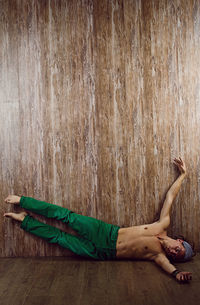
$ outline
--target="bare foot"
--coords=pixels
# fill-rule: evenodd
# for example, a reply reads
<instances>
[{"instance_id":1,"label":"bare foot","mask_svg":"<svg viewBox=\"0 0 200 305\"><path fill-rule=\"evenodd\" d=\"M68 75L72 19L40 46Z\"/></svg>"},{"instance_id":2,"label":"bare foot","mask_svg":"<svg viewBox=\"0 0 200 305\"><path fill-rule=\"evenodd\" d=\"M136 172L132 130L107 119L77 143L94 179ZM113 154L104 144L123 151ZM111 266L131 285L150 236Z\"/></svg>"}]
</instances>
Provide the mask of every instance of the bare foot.
<instances>
[{"instance_id":1,"label":"bare foot","mask_svg":"<svg viewBox=\"0 0 200 305\"><path fill-rule=\"evenodd\" d=\"M21 197L14 195L9 195L5 200L6 203L17 204L21 203L20 202Z\"/></svg>"},{"instance_id":2,"label":"bare foot","mask_svg":"<svg viewBox=\"0 0 200 305\"><path fill-rule=\"evenodd\" d=\"M29 215L25 212L17 213L8 212L10 213L4 213L4 217L9 217L11 218L22 222L26 216L27 215Z\"/></svg>"}]
</instances>

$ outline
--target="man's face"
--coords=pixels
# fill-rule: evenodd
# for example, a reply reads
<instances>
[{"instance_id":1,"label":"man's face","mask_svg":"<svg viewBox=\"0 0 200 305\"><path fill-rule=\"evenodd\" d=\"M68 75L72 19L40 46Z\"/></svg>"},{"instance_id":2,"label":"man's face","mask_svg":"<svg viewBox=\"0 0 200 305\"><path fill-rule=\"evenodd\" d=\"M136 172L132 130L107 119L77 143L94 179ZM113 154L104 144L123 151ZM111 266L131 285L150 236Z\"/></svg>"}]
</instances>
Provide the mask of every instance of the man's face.
<instances>
[{"instance_id":1,"label":"man's face","mask_svg":"<svg viewBox=\"0 0 200 305\"><path fill-rule=\"evenodd\" d=\"M168 257L171 258L175 260L183 259L185 255L185 249L183 245L183 240L179 239L175 240L170 238L168 239L164 239L162 245Z\"/></svg>"}]
</instances>

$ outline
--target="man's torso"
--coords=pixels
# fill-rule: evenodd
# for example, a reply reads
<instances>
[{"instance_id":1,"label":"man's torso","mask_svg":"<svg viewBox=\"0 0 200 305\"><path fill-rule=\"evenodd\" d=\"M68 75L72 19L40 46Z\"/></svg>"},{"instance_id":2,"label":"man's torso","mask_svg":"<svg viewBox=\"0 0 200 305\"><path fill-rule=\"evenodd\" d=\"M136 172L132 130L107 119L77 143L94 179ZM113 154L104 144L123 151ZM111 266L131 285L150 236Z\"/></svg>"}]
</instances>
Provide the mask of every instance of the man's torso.
<instances>
[{"instance_id":1,"label":"man's torso","mask_svg":"<svg viewBox=\"0 0 200 305\"><path fill-rule=\"evenodd\" d=\"M144 259L153 260L157 254L164 252L160 243L158 236L166 236L166 231L163 230L159 222L155 222L155 223L144 225L125 228L120 228L118 232L118 237L116 247L117 252L116 253L116 258Z\"/></svg>"}]
</instances>

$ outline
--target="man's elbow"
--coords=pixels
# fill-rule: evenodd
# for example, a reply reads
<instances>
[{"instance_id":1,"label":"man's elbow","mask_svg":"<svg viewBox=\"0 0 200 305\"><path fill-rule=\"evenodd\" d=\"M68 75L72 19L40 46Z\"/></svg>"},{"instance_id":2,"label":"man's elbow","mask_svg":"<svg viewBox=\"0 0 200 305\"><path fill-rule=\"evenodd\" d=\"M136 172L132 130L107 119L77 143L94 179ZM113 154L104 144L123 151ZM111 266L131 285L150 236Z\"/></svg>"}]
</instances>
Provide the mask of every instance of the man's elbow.
<instances>
[{"instance_id":1,"label":"man's elbow","mask_svg":"<svg viewBox=\"0 0 200 305\"><path fill-rule=\"evenodd\" d=\"M166 195L166 199L165 199L167 202L172 203L174 199L174 194L170 189Z\"/></svg>"},{"instance_id":2,"label":"man's elbow","mask_svg":"<svg viewBox=\"0 0 200 305\"><path fill-rule=\"evenodd\" d=\"M170 216L168 215L164 215L160 217L159 221L162 226L163 229L169 228L168 227L170 224Z\"/></svg>"}]
</instances>

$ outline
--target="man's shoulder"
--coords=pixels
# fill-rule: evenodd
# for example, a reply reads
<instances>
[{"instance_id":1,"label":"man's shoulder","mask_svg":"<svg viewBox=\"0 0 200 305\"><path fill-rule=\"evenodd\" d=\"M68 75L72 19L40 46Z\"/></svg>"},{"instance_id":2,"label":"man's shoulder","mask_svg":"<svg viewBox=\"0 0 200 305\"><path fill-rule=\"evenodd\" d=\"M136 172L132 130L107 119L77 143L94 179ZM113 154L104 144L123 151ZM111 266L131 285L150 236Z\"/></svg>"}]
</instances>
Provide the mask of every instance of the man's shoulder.
<instances>
[{"instance_id":1,"label":"man's shoulder","mask_svg":"<svg viewBox=\"0 0 200 305\"><path fill-rule=\"evenodd\" d=\"M167 233L165 229L165 227L161 221L158 221L154 222L150 224L139 226L141 227L141 231L143 231L144 235L155 235L153 236L160 235L166 235Z\"/></svg>"},{"instance_id":2,"label":"man's shoulder","mask_svg":"<svg viewBox=\"0 0 200 305\"><path fill-rule=\"evenodd\" d=\"M168 261L168 259L166 255L162 250L160 253L155 254L152 258L152 260L156 262L156 263L160 265L161 264L166 261Z\"/></svg>"}]
</instances>

